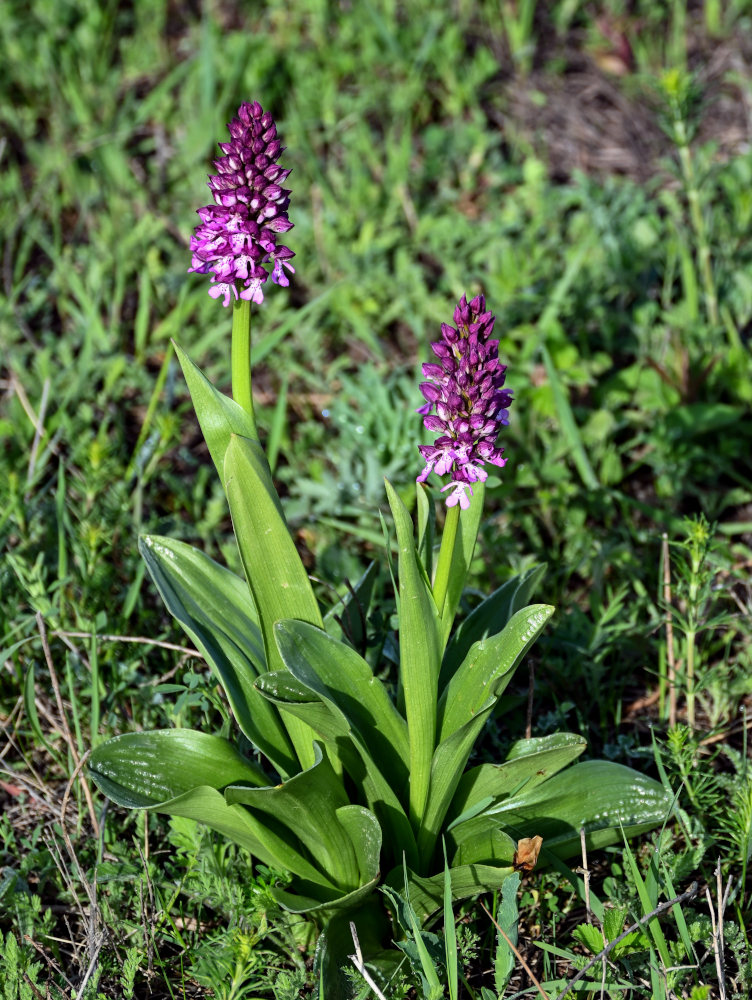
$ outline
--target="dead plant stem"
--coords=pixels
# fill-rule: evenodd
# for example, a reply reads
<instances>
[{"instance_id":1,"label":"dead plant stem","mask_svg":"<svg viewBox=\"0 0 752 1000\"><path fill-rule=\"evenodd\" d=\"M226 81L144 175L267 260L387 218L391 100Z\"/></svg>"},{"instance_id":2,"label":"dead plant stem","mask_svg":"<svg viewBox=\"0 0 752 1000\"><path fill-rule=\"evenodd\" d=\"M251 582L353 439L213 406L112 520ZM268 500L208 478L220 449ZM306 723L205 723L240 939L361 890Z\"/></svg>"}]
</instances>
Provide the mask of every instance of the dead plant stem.
<instances>
[{"instance_id":1,"label":"dead plant stem","mask_svg":"<svg viewBox=\"0 0 752 1000\"><path fill-rule=\"evenodd\" d=\"M73 774L78 772L80 765L80 758L73 738L65 711L59 684L50 649L44 620L40 612L36 612L36 620L44 653L52 684L64 738L69 748L76 769ZM80 779L90 818L95 837L99 837L99 827L89 786L83 773Z\"/></svg>"}]
</instances>

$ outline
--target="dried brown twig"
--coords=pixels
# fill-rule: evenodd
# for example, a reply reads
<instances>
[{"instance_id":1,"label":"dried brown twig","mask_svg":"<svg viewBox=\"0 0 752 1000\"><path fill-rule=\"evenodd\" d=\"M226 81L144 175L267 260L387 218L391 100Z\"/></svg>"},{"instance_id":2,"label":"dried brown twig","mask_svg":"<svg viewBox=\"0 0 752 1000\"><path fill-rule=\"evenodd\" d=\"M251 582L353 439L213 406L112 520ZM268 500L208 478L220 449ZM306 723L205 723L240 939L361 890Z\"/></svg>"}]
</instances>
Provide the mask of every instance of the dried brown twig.
<instances>
[{"instance_id":1,"label":"dried brown twig","mask_svg":"<svg viewBox=\"0 0 752 1000\"><path fill-rule=\"evenodd\" d=\"M63 639L68 638L91 638L95 636L100 640L108 642L119 642L149 645L175 651L198 658L203 660L203 655L197 650L181 646L177 644L155 639L150 637L118 635L114 634L103 634L80 631L72 631L56 630L50 634Z\"/></svg>"},{"instance_id":2,"label":"dried brown twig","mask_svg":"<svg viewBox=\"0 0 752 1000\"><path fill-rule=\"evenodd\" d=\"M62 728L62 734L68 747L75 766L74 776L79 772L81 764L75 741L71 732L64 706L57 676L52 657L44 621L41 613L37 612L36 617L37 624L47 665L49 671ZM85 777L82 773L80 780L95 838L99 836L99 826L90 789Z\"/></svg>"}]
</instances>

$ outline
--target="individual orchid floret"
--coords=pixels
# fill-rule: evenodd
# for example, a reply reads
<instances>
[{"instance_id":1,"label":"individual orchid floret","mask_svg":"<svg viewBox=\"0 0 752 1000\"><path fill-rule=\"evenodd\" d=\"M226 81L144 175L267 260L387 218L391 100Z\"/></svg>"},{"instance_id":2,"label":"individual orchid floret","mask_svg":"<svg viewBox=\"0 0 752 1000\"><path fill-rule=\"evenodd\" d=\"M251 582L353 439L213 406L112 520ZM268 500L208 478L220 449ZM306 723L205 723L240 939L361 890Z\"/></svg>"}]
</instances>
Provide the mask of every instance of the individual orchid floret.
<instances>
[{"instance_id":1,"label":"individual orchid floret","mask_svg":"<svg viewBox=\"0 0 752 1000\"><path fill-rule=\"evenodd\" d=\"M210 297L223 299L224 307L239 298L260 304L263 300L263 287L269 276L268 264L273 282L283 286L290 285L284 269L294 273L294 268L290 262L294 254L287 246L277 244L278 236L294 227L287 217L290 191L282 186L290 172L276 162L284 149L277 137L276 126L270 113L265 113L258 101L240 105L237 117L228 124L231 141L218 144L224 155L213 162L218 174L209 176L208 183L216 203L197 210L201 221L190 241L192 260L189 271L211 275Z\"/></svg>"},{"instance_id":2,"label":"individual orchid floret","mask_svg":"<svg viewBox=\"0 0 752 1000\"><path fill-rule=\"evenodd\" d=\"M499 341L491 339L495 318L492 313L486 312L484 296L478 296L468 303L464 295L454 312L455 328L443 323L441 339L430 345L439 362L423 364L423 373L429 380L419 386L426 402L418 411L424 416L424 427L439 434L433 445L422 445L418 447L427 465L416 479L423 483L432 472L451 476L451 481L442 491L451 490L446 499L447 506L468 509L473 483L486 481L488 475L486 463L502 468L507 460L496 443L500 425L508 425L508 408L512 400L512 391L504 388L506 368L498 359Z\"/></svg>"}]
</instances>

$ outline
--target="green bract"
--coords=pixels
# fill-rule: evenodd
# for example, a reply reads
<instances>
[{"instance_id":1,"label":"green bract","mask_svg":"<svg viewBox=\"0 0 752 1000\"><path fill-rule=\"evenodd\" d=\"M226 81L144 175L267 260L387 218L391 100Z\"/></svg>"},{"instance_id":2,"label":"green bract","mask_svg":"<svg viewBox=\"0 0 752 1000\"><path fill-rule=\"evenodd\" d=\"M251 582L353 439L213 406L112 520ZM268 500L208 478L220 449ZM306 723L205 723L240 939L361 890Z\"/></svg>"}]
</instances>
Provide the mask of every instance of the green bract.
<instances>
[{"instance_id":1,"label":"green bract","mask_svg":"<svg viewBox=\"0 0 752 1000\"><path fill-rule=\"evenodd\" d=\"M257 860L292 875L288 888L275 891L281 905L297 912L372 914L379 896L365 902L379 884L404 891L403 862L412 909L424 922L443 902L445 847L454 899L499 887L513 870L515 843L521 837L543 836L543 855L566 857L580 851L580 829L595 848L660 823L671 806L661 785L623 766L599 760L569 767L586 747L581 736L562 734L516 742L505 761L467 768L473 748L515 670L554 610L549 604L527 604L544 571L541 566L520 574L487 598L451 632L475 543L483 499L480 483L455 535L442 613L437 608L432 587L432 503L419 486L417 541L412 518L391 484L385 484L398 545L399 683L395 694L359 652L375 577L371 568L334 613L323 616L284 518L252 416L214 388L184 354L179 354L204 436L226 491L245 576L243 580L184 543L150 535L141 540L141 552L166 605L209 662L224 690L240 731L259 752L263 767L217 736L185 730L124 734L94 749L89 766L99 787L118 804L195 818L247 848Z\"/></svg>"}]
</instances>

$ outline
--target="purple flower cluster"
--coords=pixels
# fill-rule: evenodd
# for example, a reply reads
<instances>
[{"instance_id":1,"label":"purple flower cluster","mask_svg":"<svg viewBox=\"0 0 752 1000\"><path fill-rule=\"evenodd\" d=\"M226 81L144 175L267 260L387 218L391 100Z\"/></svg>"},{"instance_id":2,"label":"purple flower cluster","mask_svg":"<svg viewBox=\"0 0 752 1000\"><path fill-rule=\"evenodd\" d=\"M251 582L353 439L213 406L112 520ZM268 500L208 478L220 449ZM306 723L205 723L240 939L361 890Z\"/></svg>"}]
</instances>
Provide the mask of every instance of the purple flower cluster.
<instances>
[{"instance_id":1,"label":"purple flower cluster","mask_svg":"<svg viewBox=\"0 0 752 1000\"><path fill-rule=\"evenodd\" d=\"M228 306L232 297L260 303L264 300L262 288L269 275L265 264L271 264L272 281L286 287L290 282L283 269L295 270L289 261L295 254L286 246L277 246L277 235L294 227L287 215L290 191L281 186L291 172L275 163L284 149L277 137L276 126L270 113L265 113L258 101L240 105L237 117L227 125L232 141L218 144L225 155L213 162L218 174L209 176L208 185L212 191L215 203L198 210L202 225L197 227L189 245L193 255L189 271L212 275L209 293L214 299L224 295L224 306Z\"/></svg>"},{"instance_id":2,"label":"purple flower cluster","mask_svg":"<svg viewBox=\"0 0 752 1000\"><path fill-rule=\"evenodd\" d=\"M427 464L416 480L423 483L432 471L442 476L450 473L452 481L441 490L452 490L446 502L449 507L459 504L463 510L469 507L473 483L487 480L486 462L503 468L507 460L496 443L500 425L508 425L508 407L512 400L512 391L504 388L506 368L498 359L499 341L491 339L495 318L491 312L485 312L485 297L478 296L468 303L464 294L453 314L456 327L442 323L442 339L430 345L439 362L423 364L423 374L430 380L421 384L420 389L427 402L417 412L424 414L424 427L440 433L432 446L418 446Z\"/></svg>"}]
</instances>

